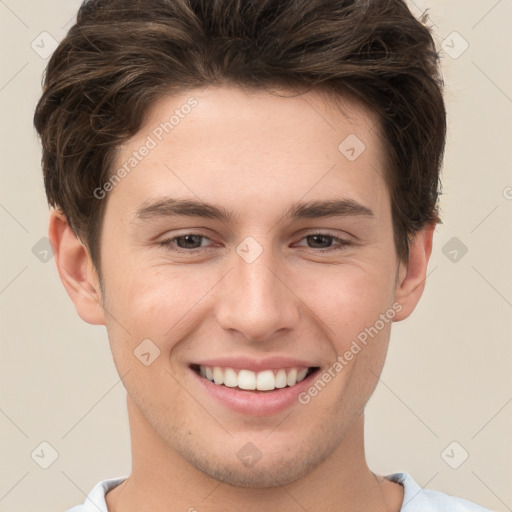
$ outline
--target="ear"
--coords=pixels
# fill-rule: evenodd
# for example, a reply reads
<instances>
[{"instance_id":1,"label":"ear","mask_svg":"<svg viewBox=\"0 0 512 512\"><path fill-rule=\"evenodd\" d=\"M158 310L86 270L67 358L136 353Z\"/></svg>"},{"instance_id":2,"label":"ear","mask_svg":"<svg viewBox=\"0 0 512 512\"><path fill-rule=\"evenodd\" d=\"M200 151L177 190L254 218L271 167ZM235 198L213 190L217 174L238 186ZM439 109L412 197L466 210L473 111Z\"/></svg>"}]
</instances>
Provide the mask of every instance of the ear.
<instances>
[{"instance_id":1,"label":"ear","mask_svg":"<svg viewBox=\"0 0 512 512\"><path fill-rule=\"evenodd\" d=\"M398 280L395 295L395 300L403 307L394 317L394 321L400 321L405 319L412 313L420 299L424 290L426 279L426 274L428 263L432 250L432 243L433 235L436 224L434 223L428 225L423 229L415 234L414 239L410 242L409 253L409 257L407 262L400 262L398 273Z\"/></svg>"},{"instance_id":2,"label":"ear","mask_svg":"<svg viewBox=\"0 0 512 512\"><path fill-rule=\"evenodd\" d=\"M49 237L60 278L80 317L87 323L98 325L105 325L105 320L100 287L98 277L88 251L72 230L65 216L61 210L53 210L51 214L49 224Z\"/></svg>"}]
</instances>

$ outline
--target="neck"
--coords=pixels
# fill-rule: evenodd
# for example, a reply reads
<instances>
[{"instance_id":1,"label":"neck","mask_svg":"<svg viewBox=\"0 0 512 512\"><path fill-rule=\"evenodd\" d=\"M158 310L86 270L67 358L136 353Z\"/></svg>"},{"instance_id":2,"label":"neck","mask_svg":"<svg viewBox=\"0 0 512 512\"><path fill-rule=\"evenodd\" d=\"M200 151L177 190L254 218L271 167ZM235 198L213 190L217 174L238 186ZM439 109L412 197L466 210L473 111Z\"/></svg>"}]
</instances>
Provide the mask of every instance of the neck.
<instances>
[{"instance_id":1,"label":"neck","mask_svg":"<svg viewBox=\"0 0 512 512\"><path fill-rule=\"evenodd\" d=\"M403 499L403 487L372 473L366 463L364 448L364 413L356 418L342 441L329 457L300 479L283 486L260 488L237 487L216 480L201 472L162 441L129 398L128 407L132 444L132 472L129 478L106 495L108 512L140 512L144 511L167 512L200 511L204 510L234 512L242 507L245 512L258 512L266 508L289 512L329 512L345 512L357 510L368 512L399 512Z\"/></svg>"}]
</instances>

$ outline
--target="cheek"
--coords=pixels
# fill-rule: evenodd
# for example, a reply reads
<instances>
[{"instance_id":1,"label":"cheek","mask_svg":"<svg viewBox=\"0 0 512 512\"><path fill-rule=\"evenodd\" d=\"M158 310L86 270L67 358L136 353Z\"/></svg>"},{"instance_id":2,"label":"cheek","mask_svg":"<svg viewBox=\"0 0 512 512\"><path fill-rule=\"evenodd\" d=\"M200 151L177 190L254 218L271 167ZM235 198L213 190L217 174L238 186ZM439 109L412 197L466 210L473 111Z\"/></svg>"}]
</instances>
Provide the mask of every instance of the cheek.
<instances>
[{"instance_id":1,"label":"cheek","mask_svg":"<svg viewBox=\"0 0 512 512\"><path fill-rule=\"evenodd\" d=\"M394 276L389 270L367 264L353 264L332 266L304 280L299 296L306 297L305 303L317 316L325 328L327 336L341 344L339 348L357 336L361 331L374 325L379 319L381 314L388 312L388 317L394 313L392 306L394 295ZM386 330L379 324L380 330Z\"/></svg>"},{"instance_id":2,"label":"cheek","mask_svg":"<svg viewBox=\"0 0 512 512\"><path fill-rule=\"evenodd\" d=\"M151 340L163 356L155 360L155 367L164 364L169 360L168 356L180 342L196 330L206 318L208 301L208 293L219 279L213 271L200 272L196 269L173 267L167 265L149 266L137 260L121 267L110 267L109 279L105 281L106 295L105 305L110 314L110 320L107 325L113 353L116 360L124 368L134 366L133 353L144 340Z\"/></svg>"}]
</instances>

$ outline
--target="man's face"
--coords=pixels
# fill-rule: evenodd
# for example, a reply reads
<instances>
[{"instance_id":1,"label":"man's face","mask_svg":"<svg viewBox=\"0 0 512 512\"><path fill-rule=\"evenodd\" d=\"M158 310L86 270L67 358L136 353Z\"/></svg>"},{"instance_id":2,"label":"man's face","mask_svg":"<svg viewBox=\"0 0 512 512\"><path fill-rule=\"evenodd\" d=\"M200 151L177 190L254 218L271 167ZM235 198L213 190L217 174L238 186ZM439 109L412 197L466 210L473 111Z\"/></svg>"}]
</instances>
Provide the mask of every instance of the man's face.
<instances>
[{"instance_id":1,"label":"man's face","mask_svg":"<svg viewBox=\"0 0 512 512\"><path fill-rule=\"evenodd\" d=\"M316 93L284 98L262 93L247 93L235 88L208 88L161 99L151 107L143 129L117 154L115 171L125 165L129 172L109 191L101 242L101 267L106 323L115 363L129 394L129 410L138 435L144 435L168 457L182 458L212 477L238 485L263 486L288 483L311 471L336 451L361 423L363 409L374 389L384 363L393 315L397 310L396 288L404 267L399 265L394 246L389 192L384 181L384 153L374 116L347 99L342 112ZM172 213L172 199L207 203L228 214L224 219L196 209ZM304 208L288 213L300 203L311 207L313 202L346 201L337 215L324 216ZM239 389L259 383L262 388L281 386L288 379L286 387L262 390ZM303 368L315 371L295 385L295 368L303 379ZM228 385L208 381L211 372L225 379ZM309 391L330 370L331 379ZM174 114L173 128L163 124ZM333 366L339 355L344 362Z\"/></svg>"}]
</instances>

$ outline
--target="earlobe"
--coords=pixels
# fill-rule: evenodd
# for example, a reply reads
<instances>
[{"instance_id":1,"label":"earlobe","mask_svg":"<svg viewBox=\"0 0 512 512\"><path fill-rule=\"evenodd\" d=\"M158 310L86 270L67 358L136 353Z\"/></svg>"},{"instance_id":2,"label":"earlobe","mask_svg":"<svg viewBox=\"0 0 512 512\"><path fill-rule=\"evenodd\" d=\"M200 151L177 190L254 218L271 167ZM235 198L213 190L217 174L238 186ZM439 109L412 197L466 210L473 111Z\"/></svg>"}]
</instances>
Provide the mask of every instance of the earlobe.
<instances>
[{"instance_id":1,"label":"earlobe","mask_svg":"<svg viewBox=\"0 0 512 512\"><path fill-rule=\"evenodd\" d=\"M404 320L413 312L421 297L425 287L427 267L432 250L432 242L435 224L430 224L420 231L416 233L410 244L409 251L409 258L407 263L400 263L399 272L398 271L399 278L395 294L395 301L399 303L402 307L400 311L395 315L394 321Z\"/></svg>"},{"instance_id":2,"label":"earlobe","mask_svg":"<svg viewBox=\"0 0 512 512\"><path fill-rule=\"evenodd\" d=\"M105 325L105 319L102 304L102 300L98 277L93 265L88 251L74 233L65 216L61 210L55 210L51 212L49 227L49 237L52 247L60 278L80 317L88 323L98 325Z\"/></svg>"}]
</instances>

